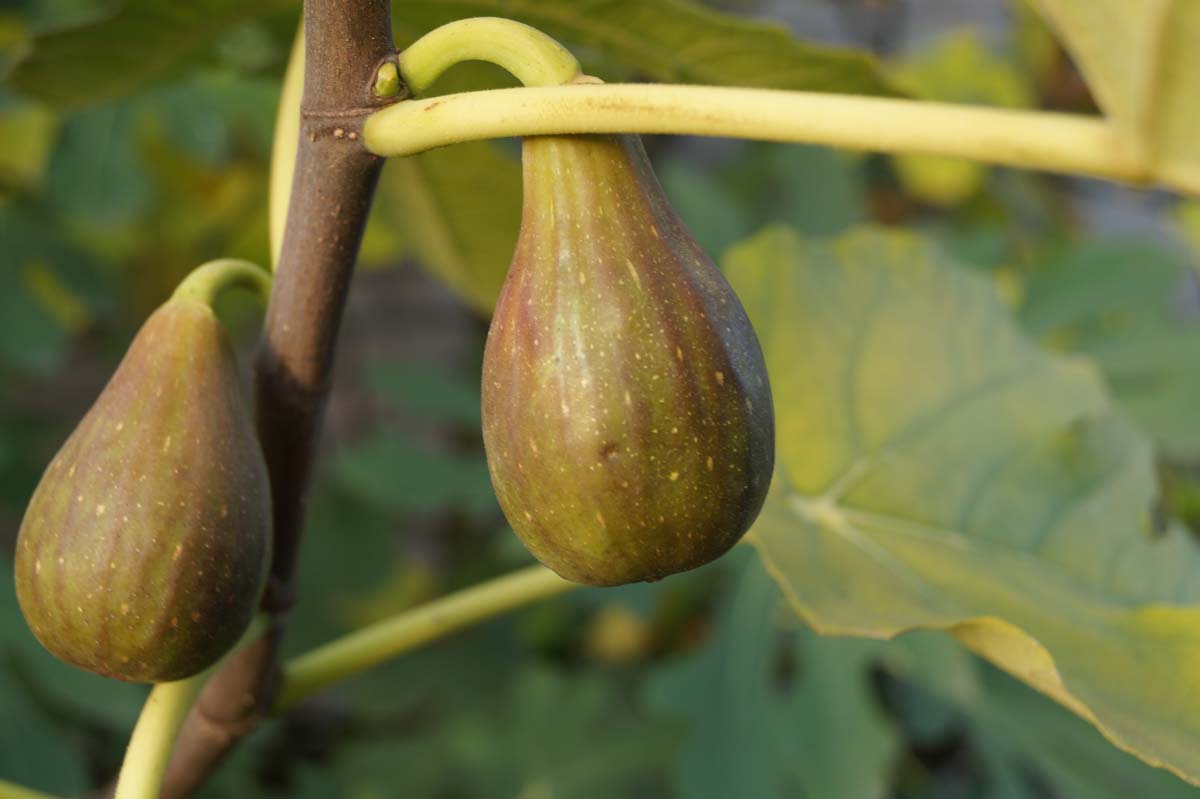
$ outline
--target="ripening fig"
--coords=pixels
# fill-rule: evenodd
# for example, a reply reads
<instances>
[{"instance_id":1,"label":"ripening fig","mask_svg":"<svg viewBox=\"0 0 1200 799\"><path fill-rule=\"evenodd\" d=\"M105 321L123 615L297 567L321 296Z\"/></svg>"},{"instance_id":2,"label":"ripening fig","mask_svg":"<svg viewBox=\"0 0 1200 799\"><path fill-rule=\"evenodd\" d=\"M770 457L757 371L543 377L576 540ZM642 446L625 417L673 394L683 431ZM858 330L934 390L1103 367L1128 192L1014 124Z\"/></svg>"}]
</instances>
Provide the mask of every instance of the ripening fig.
<instances>
[{"instance_id":1,"label":"ripening fig","mask_svg":"<svg viewBox=\"0 0 1200 799\"><path fill-rule=\"evenodd\" d=\"M523 143L524 210L518 245L492 321L483 363L483 433L492 481L501 506L518 536L537 558L567 579L600 586L654 580L713 561L736 543L759 513L772 475L774 456L773 406L763 356L750 322L730 286L688 233L668 203L636 136L556 136L527 138Z\"/></svg>"},{"instance_id":2,"label":"ripening fig","mask_svg":"<svg viewBox=\"0 0 1200 799\"><path fill-rule=\"evenodd\" d=\"M143 325L111 380L47 468L26 511L18 537L15 567L17 596L26 619L40 642L62 660L103 675L129 681L160 682L189 677L210 665L234 645L250 623L264 586L271 532L268 478L261 450L241 396L235 360L224 330L206 303L178 296L160 307Z\"/></svg>"}]
</instances>

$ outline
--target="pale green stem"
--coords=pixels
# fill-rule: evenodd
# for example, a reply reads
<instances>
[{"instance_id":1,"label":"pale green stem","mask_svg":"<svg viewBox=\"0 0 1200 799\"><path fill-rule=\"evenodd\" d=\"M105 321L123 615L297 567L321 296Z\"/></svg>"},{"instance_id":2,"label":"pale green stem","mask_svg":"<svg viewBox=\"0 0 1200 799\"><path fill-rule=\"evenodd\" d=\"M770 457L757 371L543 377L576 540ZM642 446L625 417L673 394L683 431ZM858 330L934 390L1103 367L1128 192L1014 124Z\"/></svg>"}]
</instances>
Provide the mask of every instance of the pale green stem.
<instances>
[{"instance_id":1,"label":"pale green stem","mask_svg":"<svg viewBox=\"0 0 1200 799\"><path fill-rule=\"evenodd\" d=\"M555 40L535 28L511 20L492 17L478 17L451 22L424 35L399 55L400 71L412 95L422 95L445 70L458 63L473 60L487 61L499 65L511 73L526 86L551 86L569 82L580 73L579 64L573 55Z\"/></svg>"},{"instance_id":2,"label":"pale green stem","mask_svg":"<svg viewBox=\"0 0 1200 799\"><path fill-rule=\"evenodd\" d=\"M56 796L0 779L0 799L59 799Z\"/></svg>"},{"instance_id":3,"label":"pale green stem","mask_svg":"<svg viewBox=\"0 0 1200 799\"><path fill-rule=\"evenodd\" d=\"M250 290L258 294L265 301L270 293L271 277L270 273L252 262L231 258L210 261L194 269L178 286L173 294L171 299L192 299L212 306L219 294L227 289L238 287Z\"/></svg>"},{"instance_id":4,"label":"pale green stem","mask_svg":"<svg viewBox=\"0 0 1200 799\"><path fill-rule=\"evenodd\" d=\"M158 797L164 773L179 729L208 675L207 671L200 675L183 680L158 684L152 689L133 732L116 788L114 799L151 799Z\"/></svg>"},{"instance_id":5,"label":"pale green stem","mask_svg":"<svg viewBox=\"0 0 1200 799\"><path fill-rule=\"evenodd\" d=\"M1156 177L1178 188L1200 192L1200 181L1180 176L1153 175L1104 119L1088 116L979 107L911 100L772 90L659 84L575 84L564 86L489 90L402 102L372 114L365 123L364 137L367 148L382 156L403 156L454 143L498 137L574 133L645 133L716 136L825 145L856 150L948 156L1025 168L1087 175L1140 183Z\"/></svg>"},{"instance_id":6,"label":"pale green stem","mask_svg":"<svg viewBox=\"0 0 1200 799\"><path fill-rule=\"evenodd\" d=\"M283 712L305 698L333 683L476 623L505 613L516 608L579 587L538 564L463 590L355 631L296 658L285 665L282 686L276 701L275 712Z\"/></svg>"},{"instance_id":7,"label":"pale green stem","mask_svg":"<svg viewBox=\"0 0 1200 799\"><path fill-rule=\"evenodd\" d=\"M153 799L159 796L163 777L180 728L191 707L207 679L216 669L219 662L200 674L187 679L155 685L144 705L131 737L118 779L113 799ZM260 637L266 629L267 624L264 616L255 618L237 646L231 652Z\"/></svg>"},{"instance_id":8,"label":"pale green stem","mask_svg":"<svg viewBox=\"0 0 1200 799\"><path fill-rule=\"evenodd\" d=\"M303 90L304 66L304 43L303 24L298 29L283 80L275 126L269 177L269 235L272 272L279 260L286 223L297 153L300 124L300 109Z\"/></svg>"}]
</instances>

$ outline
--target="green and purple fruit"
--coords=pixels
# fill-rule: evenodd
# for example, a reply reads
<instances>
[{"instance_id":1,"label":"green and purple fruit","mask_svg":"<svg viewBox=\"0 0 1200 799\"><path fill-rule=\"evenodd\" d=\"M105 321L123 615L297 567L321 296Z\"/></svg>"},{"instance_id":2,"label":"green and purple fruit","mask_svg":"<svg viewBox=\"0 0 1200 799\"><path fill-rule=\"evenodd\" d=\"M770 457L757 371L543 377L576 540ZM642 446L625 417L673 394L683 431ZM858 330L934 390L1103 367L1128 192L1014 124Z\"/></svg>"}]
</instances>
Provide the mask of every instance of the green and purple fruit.
<instances>
[{"instance_id":1,"label":"green and purple fruit","mask_svg":"<svg viewBox=\"0 0 1200 799\"><path fill-rule=\"evenodd\" d=\"M503 512L529 551L564 578L597 586L654 580L711 562L732 547L755 520L768 490L774 463L774 416L769 383L759 343L738 298L671 209L636 136L559 136L526 138L523 145L525 206L518 245L492 321L483 364L483 433L492 481Z\"/></svg>"},{"instance_id":2,"label":"green and purple fruit","mask_svg":"<svg viewBox=\"0 0 1200 799\"><path fill-rule=\"evenodd\" d=\"M268 478L261 450L242 400L235 360L225 332L207 304L189 299L175 299L162 306L145 322L107 386L47 468L28 507L18 537L15 567L17 596L26 619L40 642L62 660L103 675L129 681L158 682L180 679L202 671L232 647L250 624L264 586L271 532Z\"/></svg>"}]
</instances>

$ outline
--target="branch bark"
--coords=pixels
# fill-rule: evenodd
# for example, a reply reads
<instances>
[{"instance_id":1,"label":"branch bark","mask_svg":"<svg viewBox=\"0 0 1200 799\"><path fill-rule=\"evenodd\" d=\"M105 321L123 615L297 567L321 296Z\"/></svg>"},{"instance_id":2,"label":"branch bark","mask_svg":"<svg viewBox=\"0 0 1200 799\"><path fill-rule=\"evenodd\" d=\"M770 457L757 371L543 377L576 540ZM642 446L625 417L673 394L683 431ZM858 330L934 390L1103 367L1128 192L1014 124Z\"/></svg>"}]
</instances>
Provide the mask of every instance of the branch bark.
<instances>
[{"instance_id":1,"label":"branch bark","mask_svg":"<svg viewBox=\"0 0 1200 799\"><path fill-rule=\"evenodd\" d=\"M334 351L348 286L383 160L363 148L362 125L365 116L400 98L380 99L372 92L376 73L383 62L396 59L388 0L306 0L304 7L305 43L305 85L301 109L300 139L284 241L268 307L256 368L256 396L258 428L272 483L274 551L263 609L272 619L267 635L234 655L208 683L185 722L164 781L163 795L175 799L193 794L231 749L269 714L279 682L279 646L287 616L295 600L294 577L304 521L309 481L331 378Z\"/></svg>"}]
</instances>

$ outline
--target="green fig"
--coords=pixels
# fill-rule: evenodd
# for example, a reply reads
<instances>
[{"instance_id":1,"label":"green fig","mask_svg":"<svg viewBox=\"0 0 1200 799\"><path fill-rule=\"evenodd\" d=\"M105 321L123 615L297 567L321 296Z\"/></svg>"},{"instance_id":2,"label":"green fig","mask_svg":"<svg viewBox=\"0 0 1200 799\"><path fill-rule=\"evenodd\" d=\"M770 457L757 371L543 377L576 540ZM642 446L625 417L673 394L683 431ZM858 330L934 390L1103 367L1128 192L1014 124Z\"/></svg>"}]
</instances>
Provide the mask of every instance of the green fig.
<instances>
[{"instance_id":1,"label":"green fig","mask_svg":"<svg viewBox=\"0 0 1200 799\"><path fill-rule=\"evenodd\" d=\"M524 205L518 244L494 314L484 354L482 397L484 442L494 489L508 521L534 557L567 579L597 586L651 581L708 563L732 548L757 516L769 486L774 464L774 416L769 383L759 343L738 298L671 209L636 136L549 136L526 138L523 145Z\"/></svg>"},{"instance_id":2,"label":"green fig","mask_svg":"<svg viewBox=\"0 0 1200 799\"><path fill-rule=\"evenodd\" d=\"M236 643L250 623L264 587L271 535L268 476L261 450L242 399L235 360L227 336L208 304L191 299L172 299L157 310L142 327L110 381L47 468L27 508L18 536L15 567L17 597L28 624L43 645L62 660L106 676L137 682L171 681L196 674L216 661Z\"/></svg>"}]
</instances>

